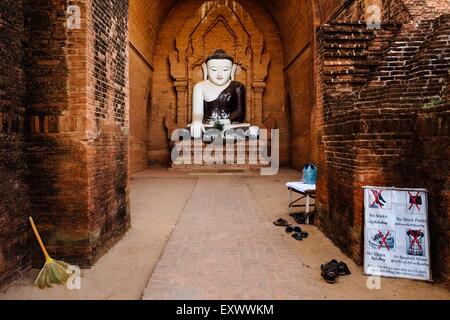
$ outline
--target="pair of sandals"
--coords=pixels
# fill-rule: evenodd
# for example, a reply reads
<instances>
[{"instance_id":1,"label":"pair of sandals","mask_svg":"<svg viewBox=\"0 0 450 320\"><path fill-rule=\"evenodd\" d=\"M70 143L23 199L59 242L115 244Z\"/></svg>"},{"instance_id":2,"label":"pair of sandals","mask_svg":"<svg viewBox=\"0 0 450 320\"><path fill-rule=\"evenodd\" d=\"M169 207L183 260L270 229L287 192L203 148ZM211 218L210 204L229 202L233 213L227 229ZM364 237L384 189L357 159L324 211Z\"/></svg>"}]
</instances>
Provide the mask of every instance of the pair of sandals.
<instances>
[{"instance_id":1,"label":"pair of sandals","mask_svg":"<svg viewBox=\"0 0 450 320\"><path fill-rule=\"evenodd\" d=\"M302 241L302 240L307 238L308 237L308 233L303 231L302 230L299 226L288 226L285 231L287 232L285 233L293 233L292 236L295 240Z\"/></svg>"},{"instance_id":2,"label":"pair of sandals","mask_svg":"<svg viewBox=\"0 0 450 320\"><path fill-rule=\"evenodd\" d=\"M321 275L327 283L335 283L337 276L349 275L351 273L348 267L344 262L333 259L327 263L321 265L321 269L322 271Z\"/></svg>"},{"instance_id":3,"label":"pair of sandals","mask_svg":"<svg viewBox=\"0 0 450 320\"><path fill-rule=\"evenodd\" d=\"M307 238L308 237L308 233L307 232L303 232L301 228L298 226L292 226L284 219L281 218L277 220L272 223L276 226L279 226L286 227L286 232L289 233L293 233L292 237L297 240L300 241Z\"/></svg>"}]
</instances>

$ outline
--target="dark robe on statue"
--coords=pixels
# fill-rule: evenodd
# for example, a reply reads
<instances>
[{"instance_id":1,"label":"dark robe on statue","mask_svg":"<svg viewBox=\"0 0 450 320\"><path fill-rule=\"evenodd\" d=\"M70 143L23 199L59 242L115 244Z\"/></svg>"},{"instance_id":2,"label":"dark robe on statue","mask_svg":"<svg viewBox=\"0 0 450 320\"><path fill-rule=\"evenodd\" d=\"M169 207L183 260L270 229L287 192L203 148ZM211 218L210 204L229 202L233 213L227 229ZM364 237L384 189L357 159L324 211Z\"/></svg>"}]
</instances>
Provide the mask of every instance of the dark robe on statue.
<instances>
[{"instance_id":1,"label":"dark robe on statue","mask_svg":"<svg viewBox=\"0 0 450 320\"><path fill-rule=\"evenodd\" d=\"M210 102L204 101L204 118L206 122L217 119L229 119L233 123L243 123L245 120L245 111L246 113L245 101L246 97L245 92L245 87L240 82L236 81L232 81L228 87L214 100Z\"/></svg>"}]
</instances>

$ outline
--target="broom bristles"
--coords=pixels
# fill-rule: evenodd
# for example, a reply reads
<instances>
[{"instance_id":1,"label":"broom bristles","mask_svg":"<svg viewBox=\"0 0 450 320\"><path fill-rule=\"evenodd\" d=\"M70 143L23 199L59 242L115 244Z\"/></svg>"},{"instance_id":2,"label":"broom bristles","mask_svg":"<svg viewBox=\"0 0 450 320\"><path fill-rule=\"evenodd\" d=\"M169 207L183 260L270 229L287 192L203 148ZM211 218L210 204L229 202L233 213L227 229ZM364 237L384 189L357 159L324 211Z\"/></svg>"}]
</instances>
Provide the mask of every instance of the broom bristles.
<instances>
[{"instance_id":1,"label":"broom bristles","mask_svg":"<svg viewBox=\"0 0 450 320\"><path fill-rule=\"evenodd\" d=\"M66 283L72 274L67 271L70 265L62 261L51 260L51 261L46 262L44 266L40 272L33 285L43 289L47 287L52 287L52 284L61 284Z\"/></svg>"}]
</instances>

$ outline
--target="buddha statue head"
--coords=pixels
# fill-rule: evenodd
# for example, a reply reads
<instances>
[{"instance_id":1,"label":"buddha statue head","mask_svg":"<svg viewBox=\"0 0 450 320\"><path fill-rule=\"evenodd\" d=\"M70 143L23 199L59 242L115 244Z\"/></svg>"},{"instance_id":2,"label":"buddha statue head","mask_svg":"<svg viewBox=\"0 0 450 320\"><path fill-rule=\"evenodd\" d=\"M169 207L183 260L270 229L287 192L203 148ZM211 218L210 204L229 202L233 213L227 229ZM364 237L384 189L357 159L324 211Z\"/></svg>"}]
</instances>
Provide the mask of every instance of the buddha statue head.
<instances>
[{"instance_id":1,"label":"buddha statue head","mask_svg":"<svg viewBox=\"0 0 450 320\"><path fill-rule=\"evenodd\" d=\"M203 66L205 76L205 80L209 80L211 82L215 85L220 87L226 85L230 80L234 80L234 75L236 71L236 66L234 63L234 59L222 49L217 49L214 54L210 55Z\"/></svg>"}]
</instances>

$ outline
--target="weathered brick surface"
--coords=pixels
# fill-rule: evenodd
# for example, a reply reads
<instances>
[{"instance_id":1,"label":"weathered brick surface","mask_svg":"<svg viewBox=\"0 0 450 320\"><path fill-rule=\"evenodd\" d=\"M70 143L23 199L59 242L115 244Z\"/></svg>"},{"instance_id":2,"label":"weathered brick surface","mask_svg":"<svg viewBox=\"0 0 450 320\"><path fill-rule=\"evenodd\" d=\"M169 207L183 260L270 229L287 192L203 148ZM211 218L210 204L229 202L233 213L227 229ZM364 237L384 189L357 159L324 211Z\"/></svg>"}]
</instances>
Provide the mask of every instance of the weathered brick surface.
<instances>
[{"instance_id":1,"label":"weathered brick surface","mask_svg":"<svg viewBox=\"0 0 450 320\"><path fill-rule=\"evenodd\" d=\"M91 251L91 263L105 253L124 233L130 227L129 201L127 184L128 174L128 131L129 121L128 112L129 108L128 81L128 1L118 0L92 0L88 11L92 22L87 27L87 54L88 84L87 93L88 119L92 119L88 126L89 130L92 134L85 143L87 151L87 167L89 236Z\"/></svg>"},{"instance_id":2,"label":"weathered brick surface","mask_svg":"<svg viewBox=\"0 0 450 320\"><path fill-rule=\"evenodd\" d=\"M311 146L312 148L310 130L311 114L314 103L314 95L312 94L314 85L314 69L313 60L314 52L313 41L314 37L312 21L311 22L312 12L310 6L312 2L291 0L281 2L277 1L261 0L260 2L270 13L277 24L283 45L284 57L284 68L285 84L286 90L284 94L285 104L284 112L288 116L289 126L289 143L286 151L282 150L282 154L286 154L292 167L299 169L307 162L312 159Z\"/></svg>"},{"instance_id":3,"label":"weathered brick surface","mask_svg":"<svg viewBox=\"0 0 450 320\"><path fill-rule=\"evenodd\" d=\"M41 1L37 6L35 1L26 0L18 2L1 2L1 64L3 72L1 78L0 130L2 135L0 153L1 174L4 179L1 189L2 199L0 215L0 283L4 284L31 265L31 257L36 268L42 266L42 255L30 231L27 217L32 214L51 255L81 266L90 266L123 235L129 226L127 178L128 154L128 3L124 1L72 1L71 4L79 5L81 10L81 29L66 29L67 0Z\"/></svg>"},{"instance_id":4,"label":"weathered brick surface","mask_svg":"<svg viewBox=\"0 0 450 320\"><path fill-rule=\"evenodd\" d=\"M25 110L24 103L25 84L22 65L23 52L22 43L24 34L22 1L8 1L0 2L0 68L1 72L0 77L0 178L2 182L0 186L0 288L5 284L19 277L22 272L30 266L30 242L27 215L29 211L29 203L28 186L26 182L27 164L26 166L24 127Z\"/></svg>"},{"instance_id":5,"label":"weathered brick surface","mask_svg":"<svg viewBox=\"0 0 450 320\"><path fill-rule=\"evenodd\" d=\"M134 74L130 79L130 106L131 108L129 116L130 126L130 142L129 146L130 150L129 165L131 174L132 173L146 169L148 165L147 152L148 138L149 134L148 130L151 126L152 87L153 71L154 70L153 59L156 43L161 21L173 7L176 2L175 0L153 1L129 0L129 29L130 51L130 74Z\"/></svg>"},{"instance_id":6,"label":"weathered brick surface","mask_svg":"<svg viewBox=\"0 0 450 320\"><path fill-rule=\"evenodd\" d=\"M24 20L26 36L24 67L27 83L27 92L26 96L28 137L26 154L28 167L27 180L30 190L31 209L28 213L34 217L40 232L51 254L60 257L64 256L71 262L73 255L83 256L86 252L73 253L88 242L85 235L88 231L87 217L83 217L86 212L85 190L86 186L83 157L85 153L81 144L74 139L77 131L82 130L78 117L69 110L70 93L69 88L69 75L68 48L74 50L73 39L64 26L66 19L66 1L44 1L38 5L33 1L25 0L24 5ZM37 267L42 266L43 256L33 238L33 264ZM78 96L82 89L76 89ZM78 178L72 177L75 172ZM78 46L82 40L78 39Z\"/></svg>"},{"instance_id":7,"label":"weathered brick surface","mask_svg":"<svg viewBox=\"0 0 450 320\"><path fill-rule=\"evenodd\" d=\"M334 12L331 6L326 13L332 12L336 14L335 19L342 21L356 21L361 20L365 21L367 17L371 16L373 13L368 11L368 7L372 5L377 5L381 10L381 17L382 21L393 21L405 23L422 20L438 18L441 15L449 11L449 2L446 0L355 0L351 1L347 1L347 3L341 11L335 9L341 8L342 2L335 1ZM334 1L326 1L326 3L331 3ZM333 15L330 15L326 18L329 18ZM330 22L325 20L321 20L325 22Z\"/></svg>"},{"instance_id":8,"label":"weathered brick surface","mask_svg":"<svg viewBox=\"0 0 450 320\"><path fill-rule=\"evenodd\" d=\"M373 15L374 12L369 10L368 7L374 5L380 7L381 21L393 21L406 23L412 20L412 17L409 6L405 6L404 1L392 0L354 0L348 2L348 5L342 11L338 13L335 19L341 21L366 21L366 19Z\"/></svg>"},{"instance_id":9,"label":"weathered brick surface","mask_svg":"<svg viewBox=\"0 0 450 320\"><path fill-rule=\"evenodd\" d=\"M432 267L435 278L445 281L449 280L448 229L448 192L446 184L449 175L441 174L448 171L448 72L450 63L449 38L449 15L432 20L424 20L417 24L404 24L398 32L394 24L383 24L381 30L361 32L361 23L336 22L321 28L319 35L320 80L317 101L318 113L322 115L317 118L318 136L318 161L319 167L318 202L320 226L340 247L357 261L362 263L363 207L362 185L394 185L400 187L423 187L429 189ZM345 44L345 51L334 46L340 43ZM373 43L381 34L383 38L374 47ZM362 66L367 70L357 73L353 71ZM351 37L343 38L343 32L348 32Z\"/></svg>"}]
</instances>

